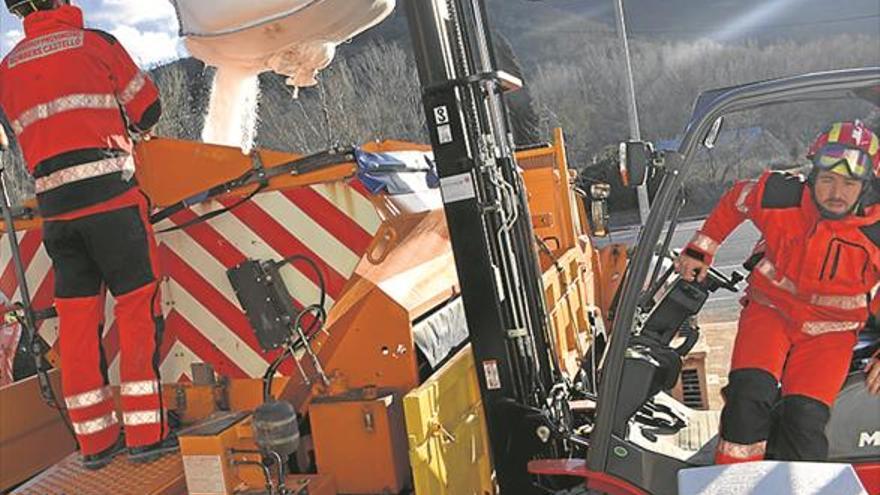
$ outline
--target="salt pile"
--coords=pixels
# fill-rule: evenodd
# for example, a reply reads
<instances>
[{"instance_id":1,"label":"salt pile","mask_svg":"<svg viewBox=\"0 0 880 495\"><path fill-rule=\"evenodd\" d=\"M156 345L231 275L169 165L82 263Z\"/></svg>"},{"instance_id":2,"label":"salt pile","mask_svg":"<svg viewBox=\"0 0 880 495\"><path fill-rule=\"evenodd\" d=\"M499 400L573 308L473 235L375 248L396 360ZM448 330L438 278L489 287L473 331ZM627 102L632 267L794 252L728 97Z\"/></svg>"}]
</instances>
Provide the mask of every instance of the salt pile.
<instances>
[{"instance_id":1,"label":"salt pile","mask_svg":"<svg viewBox=\"0 0 880 495\"><path fill-rule=\"evenodd\" d=\"M208 112L202 134L202 140L207 143L240 147L243 153L248 154L254 145L258 120L259 86L258 74L231 64L218 67L212 87Z\"/></svg>"},{"instance_id":2,"label":"salt pile","mask_svg":"<svg viewBox=\"0 0 880 495\"><path fill-rule=\"evenodd\" d=\"M335 55L336 47L385 19L394 9L396 0L262 0L258 2L242 2L238 0L172 0L186 46L193 56L218 69L212 89L208 115L203 133L203 140L210 143L238 146L246 153L253 147L256 133L259 93L258 74L269 70L288 76L287 83L294 87L315 86L317 72L329 65Z\"/></svg>"}]
</instances>

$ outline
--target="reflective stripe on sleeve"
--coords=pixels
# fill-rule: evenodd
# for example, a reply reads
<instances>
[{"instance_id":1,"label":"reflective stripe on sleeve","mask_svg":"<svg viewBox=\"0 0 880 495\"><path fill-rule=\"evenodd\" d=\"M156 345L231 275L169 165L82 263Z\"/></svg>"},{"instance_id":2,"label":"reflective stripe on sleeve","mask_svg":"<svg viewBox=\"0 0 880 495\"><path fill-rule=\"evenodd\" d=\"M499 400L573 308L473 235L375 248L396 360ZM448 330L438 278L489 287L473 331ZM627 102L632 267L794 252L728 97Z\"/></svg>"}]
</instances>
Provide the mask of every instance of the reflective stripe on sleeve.
<instances>
[{"instance_id":1,"label":"reflective stripe on sleeve","mask_svg":"<svg viewBox=\"0 0 880 495\"><path fill-rule=\"evenodd\" d=\"M119 96L119 102L123 105L130 103L145 86L147 76L142 72L138 72L131 80Z\"/></svg>"},{"instance_id":2,"label":"reflective stripe on sleeve","mask_svg":"<svg viewBox=\"0 0 880 495\"><path fill-rule=\"evenodd\" d=\"M797 290L795 284L788 278L784 276L777 278L778 272L774 264L765 257L758 264L755 268L756 271L768 279L775 286L792 294L796 294Z\"/></svg>"},{"instance_id":3,"label":"reflective stripe on sleeve","mask_svg":"<svg viewBox=\"0 0 880 495\"><path fill-rule=\"evenodd\" d=\"M746 203L747 198L749 194L753 189L757 183L754 181L750 181L744 185L739 195L735 204L736 209L741 213L746 214L748 213L748 206Z\"/></svg>"},{"instance_id":4,"label":"reflective stripe on sleeve","mask_svg":"<svg viewBox=\"0 0 880 495\"><path fill-rule=\"evenodd\" d=\"M719 243L713 239L706 235L701 233L702 232L697 232L689 243L698 249L707 253L713 256L717 251L719 247Z\"/></svg>"}]
</instances>

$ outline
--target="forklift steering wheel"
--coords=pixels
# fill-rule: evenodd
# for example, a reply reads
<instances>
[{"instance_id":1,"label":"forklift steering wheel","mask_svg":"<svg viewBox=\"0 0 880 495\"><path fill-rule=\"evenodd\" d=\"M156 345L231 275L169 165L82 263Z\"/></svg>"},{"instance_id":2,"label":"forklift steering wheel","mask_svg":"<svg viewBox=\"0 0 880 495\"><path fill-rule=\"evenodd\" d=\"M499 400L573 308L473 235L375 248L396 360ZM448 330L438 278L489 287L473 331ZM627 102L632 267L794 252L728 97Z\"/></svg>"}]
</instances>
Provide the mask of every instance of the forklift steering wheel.
<instances>
[{"instance_id":1,"label":"forklift steering wheel","mask_svg":"<svg viewBox=\"0 0 880 495\"><path fill-rule=\"evenodd\" d=\"M719 288L723 288L734 293L738 292L737 286L745 277L737 271L733 271L729 277L710 265L707 272L707 277L703 284L708 284L706 288L713 292Z\"/></svg>"}]
</instances>

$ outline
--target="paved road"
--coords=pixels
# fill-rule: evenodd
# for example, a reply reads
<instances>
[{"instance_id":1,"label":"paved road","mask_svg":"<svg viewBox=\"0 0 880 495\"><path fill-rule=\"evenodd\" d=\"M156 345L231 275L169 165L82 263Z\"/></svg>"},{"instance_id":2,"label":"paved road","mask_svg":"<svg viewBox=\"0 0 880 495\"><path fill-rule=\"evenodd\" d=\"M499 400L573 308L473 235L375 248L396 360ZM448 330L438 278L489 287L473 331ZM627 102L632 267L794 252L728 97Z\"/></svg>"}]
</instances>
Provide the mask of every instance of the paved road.
<instances>
[{"instance_id":1,"label":"paved road","mask_svg":"<svg viewBox=\"0 0 880 495\"><path fill-rule=\"evenodd\" d=\"M759 233L750 222L746 222L734 231L722 245L717 254L713 266L728 275L736 269L743 275L748 275L741 265L751 252L753 246L759 238ZM736 320L739 310L739 300L741 293L734 293L721 289L712 295L705 305L701 315L701 321L712 321L719 322ZM701 219L683 222L679 224L674 235L671 247L675 249L681 249L703 223ZM639 230L639 226L635 226L612 232L606 242L623 243L631 246L635 241ZM740 288L744 288L745 282L740 282Z\"/></svg>"}]
</instances>

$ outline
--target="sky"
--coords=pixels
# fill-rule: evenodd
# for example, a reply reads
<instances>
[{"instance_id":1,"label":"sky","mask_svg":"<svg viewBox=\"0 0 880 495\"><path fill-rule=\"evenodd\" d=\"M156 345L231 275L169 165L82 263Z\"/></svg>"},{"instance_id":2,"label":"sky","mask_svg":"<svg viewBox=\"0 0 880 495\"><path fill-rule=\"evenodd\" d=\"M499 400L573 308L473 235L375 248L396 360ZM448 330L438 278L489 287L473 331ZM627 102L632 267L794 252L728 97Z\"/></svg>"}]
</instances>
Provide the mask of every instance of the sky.
<instances>
[{"instance_id":1,"label":"sky","mask_svg":"<svg viewBox=\"0 0 880 495\"><path fill-rule=\"evenodd\" d=\"M680 36L694 35L711 37L721 42L752 37L763 32L785 37L792 34L791 30L796 29L810 33L852 31L880 36L880 0L760 0L625 0L630 31L635 34L652 34L675 33ZM87 26L108 31L120 40L140 65L148 67L188 55L178 35L178 25L174 9L169 0L73 0L74 4L83 9ZM613 0L542 0L545 7L558 9L562 12L574 8L580 13L608 22L613 22ZM20 20L0 8L0 56L7 54L23 34ZM522 2L527 0L504 0Z\"/></svg>"},{"instance_id":2,"label":"sky","mask_svg":"<svg viewBox=\"0 0 880 495\"><path fill-rule=\"evenodd\" d=\"M139 65L146 67L176 59L187 53L178 35L178 24L174 9L168 0L73 0L73 4L83 9L87 27L101 29L110 33L119 39ZM4 9L0 9L0 57L5 56L23 36L21 20L11 15Z\"/></svg>"}]
</instances>

